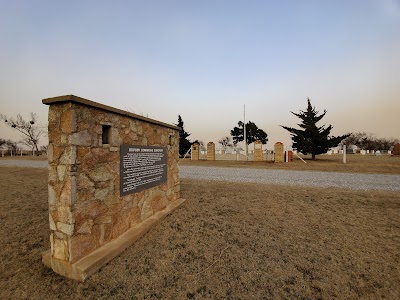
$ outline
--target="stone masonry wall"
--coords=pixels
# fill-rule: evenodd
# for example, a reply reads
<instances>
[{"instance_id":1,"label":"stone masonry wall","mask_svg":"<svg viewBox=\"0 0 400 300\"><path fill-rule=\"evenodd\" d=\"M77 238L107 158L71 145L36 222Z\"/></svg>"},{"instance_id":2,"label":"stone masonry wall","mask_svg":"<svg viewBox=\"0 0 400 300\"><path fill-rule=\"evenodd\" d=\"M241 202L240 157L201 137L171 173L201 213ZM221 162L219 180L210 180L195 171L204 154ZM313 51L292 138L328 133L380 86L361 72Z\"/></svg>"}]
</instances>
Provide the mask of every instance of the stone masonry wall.
<instances>
[{"instance_id":1,"label":"stone masonry wall","mask_svg":"<svg viewBox=\"0 0 400 300\"><path fill-rule=\"evenodd\" d=\"M191 160L199 160L200 149L200 145L197 143L193 143L191 146Z\"/></svg>"},{"instance_id":2,"label":"stone masonry wall","mask_svg":"<svg viewBox=\"0 0 400 300\"><path fill-rule=\"evenodd\" d=\"M274 145L274 162L285 162L285 158L284 145L282 142L276 142Z\"/></svg>"},{"instance_id":3,"label":"stone masonry wall","mask_svg":"<svg viewBox=\"0 0 400 300\"><path fill-rule=\"evenodd\" d=\"M207 154L206 156L207 160L211 160L211 161L215 160L215 144L212 142L208 142L207 145Z\"/></svg>"},{"instance_id":4,"label":"stone masonry wall","mask_svg":"<svg viewBox=\"0 0 400 300\"><path fill-rule=\"evenodd\" d=\"M180 198L180 190L178 174L178 158L179 136L178 130L74 102L62 102L49 105L49 177L48 181L49 203L50 236L52 257L72 264L164 208L172 202ZM119 153L121 144L167 147L168 156L167 183L139 192L120 197L120 166ZM109 144L102 144L102 125L110 125Z\"/></svg>"},{"instance_id":5,"label":"stone masonry wall","mask_svg":"<svg viewBox=\"0 0 400 300\"><path fill-rule=\"evenodd\" d=\"M258 140L254 142L254 161L263 161L263 157L262 142Z\"/></svg>"}]
</instances>

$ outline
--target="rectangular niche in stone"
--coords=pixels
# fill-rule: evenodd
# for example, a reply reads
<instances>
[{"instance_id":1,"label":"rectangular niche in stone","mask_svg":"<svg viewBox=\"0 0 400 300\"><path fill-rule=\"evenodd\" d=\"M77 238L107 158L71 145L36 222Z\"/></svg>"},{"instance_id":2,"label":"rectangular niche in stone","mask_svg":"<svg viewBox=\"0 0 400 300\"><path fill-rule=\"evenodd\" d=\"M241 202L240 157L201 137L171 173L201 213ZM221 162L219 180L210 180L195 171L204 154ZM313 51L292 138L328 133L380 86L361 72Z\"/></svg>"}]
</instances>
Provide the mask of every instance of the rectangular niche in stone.
<instances>
[{"instance_id":1,"label":"rectangular niche in stone","mask_svg":"<svg viewBox=\"0 0 400 300\"><path fill-rule=\"evenodd\" d=\"M167 182L167 147L149 146L127 145L121 145L120 150L120 195L123 196L141 191Z\"/></svg>"}]
</instances>

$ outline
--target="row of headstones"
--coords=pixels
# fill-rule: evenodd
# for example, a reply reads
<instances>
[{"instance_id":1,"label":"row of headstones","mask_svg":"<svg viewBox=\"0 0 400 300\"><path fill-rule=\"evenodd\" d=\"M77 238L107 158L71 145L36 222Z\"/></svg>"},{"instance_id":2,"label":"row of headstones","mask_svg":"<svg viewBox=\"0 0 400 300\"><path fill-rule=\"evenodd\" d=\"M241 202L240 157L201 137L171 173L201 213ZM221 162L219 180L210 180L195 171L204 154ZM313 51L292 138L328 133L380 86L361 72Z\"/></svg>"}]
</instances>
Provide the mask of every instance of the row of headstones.
<instances>
[{"instance_id":1,"label":"row of headstones","mask_svg":"<svg viewBox=\"0 0 400 300\"><path fill-rule=\"evenodd\" d=\"M285 157L284 144L280 142L276 142L274 146L274 162L285 162ZM262 145L261 141L254 141L254 161L263 161L263 156ZM211 161L215 160L215 143L209 142L207 145L206 160L211 160ZM193 143L191 149L191 160L199 160L200 154L200 147L198 143ZM288 161L291 161L291 153L289 153L289 157Z\"/></svg>"},{"instance_id":2,"label":"row of headstones","mask_svg":"<svg viewBox=\"0 0 400 300\"><path fill-rule=\"evenodd\" d=\"M388 154L394 156L400 156L400 144L395 144L393 148L393 151L387 151ZM360 154L363 155L372 154L377 156L381 155L381 151L380 150L374 151L376 150L360 150ZM343 150L334 149L328 151L327 154L343 154Z\"/></svg>"},{"instance_id":3,"label":"row of headstones","mask_svg":"<svg viewBox=\"0 0 400 300\"><path fill-rule=\"evenodd\" d=\"M365 155L369 154L373 154L373 155L377 156L381 155L381 151L379 150L360 150L360 154ZM386 152L390 155L391 153L390 149L389 151Z\"/></svg>"},{"instance_id":4,"label":"row of headstones","mask_svg":"<svg viewBox=\"0 0 400 300\"><path fill-rule=\"evenodd\" d=\"M352 150L349 150L345 153L350 154L359 153L362 155L372 154L373 155L378 156L382 154L380 150L359 150L359 152L356 152ZM339 149L340 150L335 149L333 150L328 150L327 153L328 155L337 154L343 154L344 151ZM388 149L387 154L391 154L393 153L389 150Z\"/></svg>"}]
</instances>

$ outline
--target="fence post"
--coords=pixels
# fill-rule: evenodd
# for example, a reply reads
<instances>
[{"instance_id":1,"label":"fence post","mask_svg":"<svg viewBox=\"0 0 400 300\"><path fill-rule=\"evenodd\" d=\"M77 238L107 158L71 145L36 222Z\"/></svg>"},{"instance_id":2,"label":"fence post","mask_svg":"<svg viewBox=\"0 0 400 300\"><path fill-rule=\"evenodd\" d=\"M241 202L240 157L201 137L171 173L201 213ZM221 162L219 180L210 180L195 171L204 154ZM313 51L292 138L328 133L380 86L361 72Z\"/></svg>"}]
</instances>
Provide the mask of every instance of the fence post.
<instances>
[{"instance_id":1,"label":"fence post","mask_svg":"<svg viewBox=\"0 0 400 300\"><path fill-rule=\"evenodd\" d=\"M285 162L289 162L289 156L288 151L286 146L285 148Z\"/></svg>"},{"instance_id":2,"label":"fence post","mask_svg":"<svg viewBox=\"0 0 400 300\"><path fill-rule=\"evenodd\" d=\"M346 164L346 145L343 145L343 164Z\"/></svg>"}]
</instances>

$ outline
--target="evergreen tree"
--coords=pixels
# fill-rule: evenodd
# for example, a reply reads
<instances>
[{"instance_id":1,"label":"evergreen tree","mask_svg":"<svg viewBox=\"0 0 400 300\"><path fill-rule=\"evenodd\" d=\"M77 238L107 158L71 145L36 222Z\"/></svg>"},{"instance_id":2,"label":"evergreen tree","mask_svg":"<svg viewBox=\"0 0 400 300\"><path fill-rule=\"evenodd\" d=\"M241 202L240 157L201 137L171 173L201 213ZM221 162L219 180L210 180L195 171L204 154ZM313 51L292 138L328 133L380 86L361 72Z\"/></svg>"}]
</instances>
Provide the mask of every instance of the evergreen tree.
<instances>
[{"instance_id":1,"label":"evergreen tree","mask_svg":"<svg viewBox=\"0 0 400 300\"><path fill-rule=\"evenodd\" d=\"M184 129L184 123L180 115L178 115L178 123L174 125L180 127L179 136L180 137L179 142L179 155L182 156L191 148L191 143L189 139L188 140L188 136L190 136L190 133L186 132Z\"/></svg>"},{"instance_id":2,"label":"evergreen tree","mask_svg":"<svg viewBox=\"0 0 400 300\"><path fill-rule=\"evenodd\" d=\"M322 114L318 115L319 111L316 111L314 107L312 107L309 98L308 101L308 106L306 111L301 111L298 113L290 112L301 119L302 123L297 125L303 129L297 129L280 125L282 127L290 132L293 143L293 147L306 156L310 152L314 161L318 154L326 153L329 148L336 147L344 139L351 135L350 134L334 137L329 135L332 129L332 125L325 127L326 125L319 127L315 124L324 117L327 111L325 109Z\"/></svg>"},{"instance_id":3,"label":"evergreen tree","mask_svg":"<svg viewBox=\"0 0 400 300\"><path fill-rule=\"evenodd\" d=\"M263 143L261 144L266 144L268 140L266 132L258 127L255 123L254 123L250 121L246 124L246 139L247 144L250 144L257 140L261 141ZM235 146L239 142L244 141L244 123L241 121L238 122L238 128L236 125L231 131L231 135L233 139L233 143Z\"/></svg>"}]
</instances>

